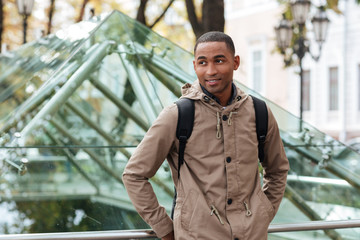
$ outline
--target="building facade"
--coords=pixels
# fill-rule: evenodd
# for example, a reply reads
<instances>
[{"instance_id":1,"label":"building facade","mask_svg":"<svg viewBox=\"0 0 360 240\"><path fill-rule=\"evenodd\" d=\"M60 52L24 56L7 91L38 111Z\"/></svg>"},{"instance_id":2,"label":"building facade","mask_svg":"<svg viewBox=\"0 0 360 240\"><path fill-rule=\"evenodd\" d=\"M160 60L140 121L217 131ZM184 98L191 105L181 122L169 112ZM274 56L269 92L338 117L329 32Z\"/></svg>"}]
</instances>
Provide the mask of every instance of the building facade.
<instances>
[{"instance_id":1,"label":"building facade","mask_svg":"<svg viewBox=\"0 0 360 240\"><path fill-rule=\"evenodd\" d=\"M360 6L353 0L342 0L338 2L341 15L328 9L327 14L330 21L326 41L323 45L319 61L314 61L308 52L303 60L304 79L303 88L303 119L320 130L325 132L335 138L345 142L360 136ZM284 68L283 56L276 51L276 39L274 27L278 25L285 6L280 4L275 0L226 0L226 32L232 36L237 47L237 53L241 58L241 65L235 77L248 86L295 115L299 117L300 93L300 79L298 66ZM318 45L314 40L311 24L309 20L306 26L309 30L307 36L310 42L310 50L313 55L319 55ZM320 5L322 1L312 1L313 6L309 15L313 16L316 7Z\"/></svg>"}]
</instances>

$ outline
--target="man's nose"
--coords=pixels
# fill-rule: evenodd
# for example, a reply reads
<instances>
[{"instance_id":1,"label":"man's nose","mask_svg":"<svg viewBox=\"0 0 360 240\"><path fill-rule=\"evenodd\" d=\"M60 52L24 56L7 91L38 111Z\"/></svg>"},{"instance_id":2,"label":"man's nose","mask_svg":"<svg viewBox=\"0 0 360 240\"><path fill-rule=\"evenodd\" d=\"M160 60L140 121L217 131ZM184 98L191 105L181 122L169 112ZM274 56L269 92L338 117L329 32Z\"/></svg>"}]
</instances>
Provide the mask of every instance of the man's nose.
<instances>
[{"instance_id":1,"label":"man's nose","mask_svg":"<svg viewBox=\"0 0 360 240\"><path fill-rule=\"evenodd\" d=\"M211 63L209 63L207 69L206 74L207 72L207 75L211 76L216 74L217 73L217 69L215 65Z\"/></svg>"}]
</instances>

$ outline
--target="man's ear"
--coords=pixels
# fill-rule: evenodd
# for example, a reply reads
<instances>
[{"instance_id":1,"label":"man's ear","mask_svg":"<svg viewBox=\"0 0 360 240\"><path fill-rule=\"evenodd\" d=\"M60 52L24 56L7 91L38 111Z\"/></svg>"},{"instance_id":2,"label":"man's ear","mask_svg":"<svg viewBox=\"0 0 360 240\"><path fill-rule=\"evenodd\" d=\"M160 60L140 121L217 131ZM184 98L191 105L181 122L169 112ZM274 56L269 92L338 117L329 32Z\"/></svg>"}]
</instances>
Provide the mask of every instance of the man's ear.
<instances>
[{"instance_id":1,"label":"man's ear","mask_svg":"<svg viewBox=\"0 0 360 240\"><path fill-rule=\"evenodd\" d=\"M237 70L240 65L240 59L239 55L236 55L234 58L234 70Z\"/></svg>"},{"instance_id":2,"label":"man's ear","mask_svg":"<svg viewBox=\"0 0 360 240\"><path fill-rule=\"evenodd\" d=\"M193 60L194 71L195 70L196 72L196 67L195 60Z\"/></svg>"}]
</instances>

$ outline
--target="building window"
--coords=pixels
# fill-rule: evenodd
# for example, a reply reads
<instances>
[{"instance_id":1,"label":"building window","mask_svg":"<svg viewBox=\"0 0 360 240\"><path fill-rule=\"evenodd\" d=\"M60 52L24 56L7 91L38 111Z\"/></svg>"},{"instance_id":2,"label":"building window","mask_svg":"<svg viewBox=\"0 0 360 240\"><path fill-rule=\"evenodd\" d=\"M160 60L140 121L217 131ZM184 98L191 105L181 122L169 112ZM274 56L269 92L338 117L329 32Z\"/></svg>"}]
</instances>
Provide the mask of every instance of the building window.
<instances>
[{"instance_id":1,"label":"building window","mask_svg":"<svg viewBox=\"0 0 360 240\"><path fill-rule=\"evenodd\" d=\"M305 70L303 73L303 110L306 111L310 111L310 72L309 70Z\"/></svg>"},{"instance_id":2,"label":"building window","mask_svg":"<svg viewBox=\"0 0 360 240\"><path fill-rule=\"evenodd\" d=\"M253 61L252 68L252 72L253 80L252 78L253 85L253 89L258 92L261 92L263 88L262 75L262 52L260 51L254 51L252 54L252 63Z\"/></svg>"},{"instance_id":3,"label":"building window","mask_svg":"<svg viewBox=\"0 0 360 240\"><path fill-rule=\"evenodd\" d=\"M331 67L329 70L329 110L338 110L339 104L338 105L339 97L339 89L338 72L338 68L336 67Z\"/></svg>"}]
</instances>

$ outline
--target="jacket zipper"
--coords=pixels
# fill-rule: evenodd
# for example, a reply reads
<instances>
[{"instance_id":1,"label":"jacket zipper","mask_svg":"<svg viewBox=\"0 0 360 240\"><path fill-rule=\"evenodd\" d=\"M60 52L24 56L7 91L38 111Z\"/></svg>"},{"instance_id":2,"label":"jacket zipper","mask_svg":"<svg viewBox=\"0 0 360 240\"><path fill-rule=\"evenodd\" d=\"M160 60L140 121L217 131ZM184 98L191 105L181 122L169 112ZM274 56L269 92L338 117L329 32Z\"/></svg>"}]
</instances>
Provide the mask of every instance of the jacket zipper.
<instances>
[{"instance_id":1,"label":"jacket zipper","mask_svg":"<svg viewBox=\"0 0 360 240\"><path fill-rule=\"evenodd\" d=\"M211 211L210 215L212 216L214 213L215 215L223 226L224 224L224 223L218 211L214 205L209 206L211 207Z\"/></svg>"},{"instance_id":2,"label":"jacket zipper","mask_svg":"<svg viewBox=\"0 0 360 240\"><path fill-rule=\"evenodd\" d=\"M246 202L245 200L244 203L243 201L246 211L246 216L248 217L252 215L252 213L247 203Z\"/></svg>"}]
</instances>

